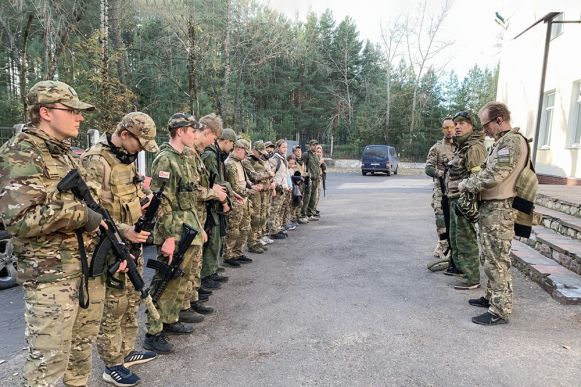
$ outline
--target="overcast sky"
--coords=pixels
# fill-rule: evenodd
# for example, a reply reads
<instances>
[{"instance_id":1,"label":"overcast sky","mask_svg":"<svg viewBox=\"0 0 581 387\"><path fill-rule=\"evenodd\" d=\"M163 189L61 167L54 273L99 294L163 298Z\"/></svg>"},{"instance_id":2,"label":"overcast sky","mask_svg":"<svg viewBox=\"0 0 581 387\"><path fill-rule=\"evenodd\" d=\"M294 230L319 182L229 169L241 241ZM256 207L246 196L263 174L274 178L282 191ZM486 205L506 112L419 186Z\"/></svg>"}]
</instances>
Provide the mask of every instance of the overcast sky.
<instances>
[{"instance_id":1,"label":"overcast sky","mask_svg":"<svg viewBox=\"0 0 581 387\"><path fill-rule=\"evenodd\" d=\"M482 67L493 67L499 60L498 49L493 46L499 41L498 34L503 31L495 21L495 12L499 11L503 16L507 17L515 10L516 4L527 0L454 0L439 36L441 41L454 41L453 45L433 64L437 69L447 63L445 70L453 69L462 77L476 62ZM370 40L374 42L381 42L381 24L388 27L390 20L399 14L404 15L414 11L416 1L388 0L263 0L263 1L292 19L298 18L304 22L306 14L311 10L320 15L328 8L332 10L335 19L338 23L346 16L353 18L360 33L360 38ZM428 0L428 6L429 12L433 12L442 7L442 0Z\"/></svg>"}]
</instances>

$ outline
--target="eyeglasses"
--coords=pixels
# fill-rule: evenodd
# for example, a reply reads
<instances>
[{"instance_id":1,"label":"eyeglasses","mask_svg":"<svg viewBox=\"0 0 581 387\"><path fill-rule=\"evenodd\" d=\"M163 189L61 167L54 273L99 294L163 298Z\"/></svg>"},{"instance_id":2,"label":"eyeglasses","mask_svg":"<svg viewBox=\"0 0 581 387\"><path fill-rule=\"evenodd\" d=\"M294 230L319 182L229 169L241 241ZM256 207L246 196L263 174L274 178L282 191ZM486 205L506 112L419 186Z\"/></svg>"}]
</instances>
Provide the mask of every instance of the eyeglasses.
<instances>
[{"instance_id":1,"label":"eyeglasses","mask_svg":"<svg viewBox=\"0 0 581 387\"><path fill-rule=\"evenodd\" d=\"M447 125L449 126L442 126L442 128L440 129L445 130L452 129L456 128L452 125Z\"/></svg>"},{"instance_id":2,"label":"eyeglasses","mask_svg":"<svg viewBox=\"0 0 581 387\"><path fill-rule=\"evenodd\" d=\"M463 118L467 120L471 121L471 117L469 112L464 111L460 111L454 115L453 120L455 120L458 118Z\"/></svg>"},{"instance_id":3,"label":"eyeglasses","mask_svg":"<svg viewBox=\"0 0 581 387\"><path fill-rule=\"evenodd\" d=\"M482 129L486 129L487 128L489 124L498 119L498 117L496 117L492 119L486 123L482 125Z\"/></svg>"},{"instance_id":4,"label":"eyeglasses","mask_svg":"<svg viewBox=\"0 0 581 387\"><path fill-rule=\"evenodd\" d=\"M67 111L74 115L78 115L82 114L82 111L78 109L70 108L49 107L47 107L45 106L46 109L53 110L58 110Z\"/></svg>"}]
</instances>

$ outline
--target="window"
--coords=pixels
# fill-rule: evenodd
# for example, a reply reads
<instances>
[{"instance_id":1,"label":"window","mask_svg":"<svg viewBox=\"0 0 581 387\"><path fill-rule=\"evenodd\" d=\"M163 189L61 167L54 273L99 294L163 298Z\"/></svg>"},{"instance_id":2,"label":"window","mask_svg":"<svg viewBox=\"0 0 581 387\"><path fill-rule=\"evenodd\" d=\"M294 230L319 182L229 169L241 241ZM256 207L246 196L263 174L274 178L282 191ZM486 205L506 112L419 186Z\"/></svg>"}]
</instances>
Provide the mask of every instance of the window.
<instances>
[{"instance_id":1,"label":"window","mask_svg":"<svg viewBox=\"0 0 581 387\"><path fill-rule=\"evenodd\" d=\"M550 40L554 39L563 33L563 23L553 23L551 27L551 35ZM560 13L560 14L553 18L553 22L562 21L564 20L564 13Z\"/></svg>"},{"instance_id":2,"label":"window","mask_svg":"<svg viewBox=\"0 0 581 387\"><path fill-rule=\"evenodd\" d=\"M573 99L572 112L570 119L573 124L573 128L571 141L571 145L575 147L581 147L581 82L575 83Z\"/></svg>"},{"instance_id":3,"label":"window","mask_svg":"<svg viewBox=\"0 0 581 387\"><path fill-rule=\"evenodd\" d=\"M555 99L555 91L552 91L545 94L543 102L543 110L541 118L541 123L539 135L539 139L538 148L548 148L550 144L551 129L552 125L553 118L553 114Z\"/></svg>"}]
</instances>

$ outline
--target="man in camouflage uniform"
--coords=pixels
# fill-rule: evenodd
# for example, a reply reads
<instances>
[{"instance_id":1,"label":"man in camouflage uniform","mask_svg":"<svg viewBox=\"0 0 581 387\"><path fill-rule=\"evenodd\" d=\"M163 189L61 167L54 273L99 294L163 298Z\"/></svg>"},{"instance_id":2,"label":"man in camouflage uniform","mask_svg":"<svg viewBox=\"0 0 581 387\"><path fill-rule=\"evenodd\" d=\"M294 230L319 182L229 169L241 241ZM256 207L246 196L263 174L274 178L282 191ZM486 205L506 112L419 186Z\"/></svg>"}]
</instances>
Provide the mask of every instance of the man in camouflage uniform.
<instances>
[{"instance_id":1,"label":"man in camouflage uniform","mask_svg":"<svg viewBox=\"0 0 581 387\"><path fill-rule=\"evenodd\" d=\"M297 219L297 223L301 224L305 224L309 222L307 218L302 215L302 208L304 201L306 188L304 183L308 174L306 170L306 167L302 158L302 150L300 145L295 145L293 148L293 154L296 160L296 170L300 173L303 178L303 183L299 185L302 197L298 210Z\"/></svg>"},{"instance_id":2,"label":"man in camouflage uniform","mask_svg":"<svg viewBox=\"0 0 581 387\"><path fill-rule=\"evenodd\" d=\"M247 243L249 252L260 254L264 253L266 246L261 245L262 231L266 222L266 217L265 208L262 202L265 198L264 191L270 190L270 181L273 176L273 172L266 169L266 161L262 158L266 153L266 149L263 141L255 141L252 147L252 154L241 162L250 181L258 187L256 192L248 197L251 203L251 230L248 236Z\"/></svg>"},{"instance_id":3,"label":"man in camouflage uniform","mask_svg":"<svg viewBox=\"0 0 581 387\"><path fill-rule=\"evenodd\" d=\"M189 160L192 164L192 169L195 173L194 178L195 210L201 223L206 227L207 213L207 206L209 202L217 200L221 203L225 203L227 195L224 187L214 182L210 188L210 175L201 158L201 154L207 146L213 143L222 132L222 119L212 113L201 118L198 126L194 133L195 137L193 146L190 150L189 154L190 156ZM202 266L203 246L194 246L194 255L190 280L186 290L186 295L180 316L180 320L193 320L189 322L196 322L200 321L201 314L211 314L214 308L203 306L199 300L199 296L198 292L201 285L201 272ZM218 283L215 287L219 287Z\"/></svg>"},{"instance_id":4,"label":"man in camouflage uniform","mask_svg":"<svg viewBox=\"0 0 581 387\"><path fill-rule=\"evenodd\" d=\"M452 252L452 258L456 266L463 275L464 282L454 286L455 289L462 290L474 289L480 287L479 252L475 225L462 215L458 215L456 208L460 195L458 184L464 179L479 171L480 167L486 156L483 140L483 133L474 132L471 116L466 112L459 112L454 116L455 130L454 142L457 146L452 159L448 164L448 172L446 180L447 190L450 206L450 240ZM448 270L444 274L455 274Z\"/></svg>"},{"instance_id":5,"label":"man in camouflage uniform","mask_svg":"<svg viewBox=\"0 0 581 387\"><path fill-rule=\"evenodd\" d=\"M316 153L316 146L318 145L318 141L314 139L309 141L309 151L302 155L302 160L309 177L309 183L305 188L305 192L303 199L302 216L307 218L310 221L318 221L319 219L316 210L316 206L317 192L319 189L321 175L321 171L319 159Z\"/></svg>"},{"instance_id":6,"label":"man in camouflage uniform","mask_svg":"<svg viewBox=\"0 0 581 387\"><path fill-rule=\"evenodd\" d=\"M159 150L155 141L156 130L155 123L146 113L132 112L123 117L113 134L104 134L96 145L82 155L82 163L91 179L101 186L99 197L101 203L108 211L115 222L121 234L127 241L140 244L146 242L150 233L146 231L136 232L134 226L142 214L140 201L146 196L143 190L142 178L138 176L134 162L139 151L157 152ZM121 289L107 281L105 304L97 344L98 352L106 367L102 378L108 382L128 386L138 384L141 379L126 367L147 362L154 359L157 355L149 351L135 351L134 346L138 331L137 314L141 298L123 272L114 275L116 282L124 285ZM138 270L143 273L143 253L136 257ZM116 259L111 252L108 261Z\"/></svg>"},{"instance_id":7,"label":"man in camouflage uniform","mask_svg":"<svg viewBox=\"0 0 581 387\"><path fill-rule=\"evenodd\" d=\"M224 246L223 256L225 263L232 267L238 267L242 264L253 262L243 254L242 249L246 242L250 228L250 202L247 198L256 192L258 187L250 184L245 173L241 162L246 158L251 146L248 141L240 138L235 144L232 152L225 162L225 176L226 180L231 186L233 191L244 199L242 203L233 203L233 206L228 216L228 226Z\"/></svg>"},{"instance_id":8,"label":"man in camouflage uniform","mask_svg":"<svg viewBox=\"0 0 581 387\"><path fill-rule=\"evenodd\" d=\"M268 231L271 239L285 239L288 235L284 226L284 213L285 209L290 203L290 189L288 171L288 163L286 159L287 147L287 142L280 138L276 143L276 151L273 157L269 159L270 166L274 173L275 192L276 194L273 198L270 212L270 216L267 222Z\"/></svg>"},{"instance_id":9,"label":"man in camouflage uniform","mask_svg":"<svg viewBox=\"0 0 581 387\"><path fill-rule=\"evenodd\" d=\"M18 258L18 279L22 284L26 306L25 311L26 334L28 350L24 373L24 385L29 386L55 386L64 374L64 384L71 386L85 386L91 369L92 344L97 335L103 307L104 288L101 276L89 279L80 262L86 259L82 253L97 235L98 226L103 223L100 215L75 198L71 192L58 192L57 185L71 169L78 169L84 174L77 160L70 151L68 139L77 137L83 117L82 112L95 109L92 105L80 101L75 91L64 82L42 81L33 86L27 95L29 123L26 128L3 145L0 150L0 214L7 231L11 233L15 254ZM84 246L79 246L78 239L82 239L85 233ZM89 308L79 308L80 301ZM84 286L88 281L88 295Z\"/></svg>"},{"instance_id":10,"label":"man in camouflage uniform","mask_svg":"<svg viewBox=\"0 0 581 387\"><path fill-rule=\"evenodd\" d=\"M489 102L479 111L479 118L487 135L493 137L496 141L483 169L460 183L459 190L476 194L480 193L480 216L479 220L480 232L481 259L488 279L485 297L468 300L471 305L489 308L486 313L472 318L472 322L483 325L495 325L507 323L512 311L512 283L510 269L510 254L511 242L514 236L514 223L517 217L517 211L513 206L513 200L516 195L516 183L519 175L529 161L527 140L519 132L519 128L512 128L510 122L510 112L505 104L498 102Z\"/></svg>"},{"instance_id":11,"label":"man in camouflage uniform","mask_svg":"<svg viewBox=\"0 0 581 387\"><path fill-rule=\"evenodd\" d=\"M453 137L455 129L452 117L446 117L442 122L442 132L444 136L441 140L437 141L429 150L425 167L425 173L429 176L433 178L434 188L433 186L432 206L435 216L437 233L440 238L433 253L434 257L444 260L449 260L445 253L448 249L448 238L443 210L441 205L443 193L445 186L441 186L447 164L452 158L455 148Z\"/></svg>"},{"instance_id":12,"label":"man in camouflage uniform","mask_svg":"<svg viewBox=\"0 0 581 387\"><path fill-rule=\"evenodd\" d=\"M269 238L267 226L270 215L271 207L273 199L276 195L275 185L273 177L269 179L270 186L268 190L262 191L263 196L261 201L263 206L261 210L265 217L266 220L264 224L263 231L263 235L261 239L261 244L265 246L274 242L273 240ZM265 169L270 172L274 175L274 171L271 167L269 161L274 155L275 145L270 141L264 141L266 152L266 154L262 157L265 162Z\"/></svg>"},{"instance_id":13,"label":"man in camouflage uniform","mask_svg":"<svg viewBox=\"0 0 581 387\"><path fill-rule=\"evenodd\" d=\"M221 254L223 238L226 234L226 230L221 228L220 222L225 223L225 218L230 209L228 202L222 203L215 201L209 204L208 209L208 215L212 220L212 226L209 231L208 236L208 242L204 245L202 269L201 274L202 279L209 279L214 281L223 282L227 281L228 277L217 274ZM238 139L236 133L231 128L225 128L217 141L207 147L201 157L210 175L214 182L225 187L229 194L233 196L233 192L228 182L225 181L225 171L224 162L233 148L235 143ZM209 294L205 294L199 293L200 299L207 299Z\"/></svg>"},{"instance_id":14,"label":"man in camouflage uniform","mask_svg":"<svg viewBox=\"0 0 581 387\"><path fill-rule=\"evenodd\" d=\"M190 160L191 156L188 149L193 147L197 136L195 132L200 126L191 115L184 113L176 113L169 119L168 126L170 137L169 142L162 144L159 152L152 164L152 177L151 186L152 190L158 190L164 180L169 179L166 185L162 202L158 211L158 218L154 230L154 242L158 248L158 260L170 264L181 238L183 229L182 224L185 223L199 232L189 248L185 252L181 268L184 275L170 281L156 305L160 315L159 321L149 313L146 324L147 332L143 347L160 353L173 353L173 345L166 340L165 334L190 334L193 330L192 325L181 323L179 314L182 308L191 274L194 256L208 238L196 210L197 172ZM152 288L162 279L160 273L156 273L152 280Z\"/></svg>"}]
</instances>

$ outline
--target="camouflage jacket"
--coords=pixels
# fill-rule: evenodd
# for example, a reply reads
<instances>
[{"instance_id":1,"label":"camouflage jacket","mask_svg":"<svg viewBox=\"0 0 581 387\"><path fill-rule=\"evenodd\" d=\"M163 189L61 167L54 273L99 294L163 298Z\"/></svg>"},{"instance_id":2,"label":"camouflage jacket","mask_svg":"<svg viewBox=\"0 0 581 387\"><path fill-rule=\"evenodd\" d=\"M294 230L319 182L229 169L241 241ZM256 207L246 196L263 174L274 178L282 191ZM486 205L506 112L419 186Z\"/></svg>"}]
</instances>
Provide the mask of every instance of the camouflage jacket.
<instances>
[{"instance_id":1,"label":"camouflage jacket","mask_svg":"<svg viewBox=\"0 0 581 387\"><path fill-rule=\"evenodd\" d=\"M425 168L425 173L432 178L436 179L443 176L448 162L452 159L456 146L452 139L448 139L444 137L444 138L435 143L430 149L428 153Z\"/></svg>"},{"instance_id":2,"label":"camouflage jacket","mask_svg":"<svg viewBox=\"0 0 581 387\"><path fill-rule=\"evenodd\" d=\"M247 178L244 169L240 160L232 153L225 161L225 177L228 182L232 188L234 192L245 198L254 193L254 191L247 187Z\"/></svg>"},{"instance_id":3,"label":"camouflage jacket","mask_svg":"<svg viewBox=\"0 0 581 387\"><path fill-rule=\"evenodd\" d=\"M241 162L250 181L256 184L262 184L266 186L270 183L271 177L268 170L266 169L266 165L267 161L260 160L253 155L251 155Z\"/></svg>"},{"instance_id":4,"label":"camouflage jacket","mask_svg":"<svg viewBox=\"0 0 581 387\"><path fill-rule=\"evenodd\" d=\"M321 171L319 158L316 153L312 152L309 150L303 154L302 159L306 171L312 180L317 180L321 178Z\"/></svg>"},{"instance_id":5,"label":"camouflage jacket","mask_svg":"<svg viewBox=\"0 0 581 387\"><path fill-rule=\"evenodd\" d=\"M498 139L494 144L483 168L478 173L473 175L465 181L464 185L467 192L478 193L482 192L482 199L486 200L497 199L504 199L516 196L516 183L518 175L523 169L527 160L527 143L523 136L519 134L519 128L514 128L510 130L500 133Z\"/></svg>"},{"instance_id":6,"label":"camouflage jacket","mask_svg":"<svg viewBox=\"0 0 581 387\"><path fill-rule=\"evenodd\" d=\"M0 148L0 212L7 231L11 233L15 254L18 258L18 281L52 282L66 278L77 277L81 275L79 248L75 231L86 226L93 229L97 227L101 216L87 208L85 204L74 198L73 193L59 193L56 186L71 169L79 169L83 176L84 172L70 151L69 145L50 136L35 127L29 127L12 138ZM87 233L84 241L87 248L96 235Z\"/></svg>"},{"instance_id":7,"label":"camouflage jacket","mask_svg":"<svg viewBox=\"0 0 581 387\"><path fill-rule=\"evenodd\" d=\"M473 132L460 137L454 137L454 141L457 145L453 158L448 162L448 166L446 178L447 195L451 198L459 197L458 185L463 179L467 178L472 174L480 171L481 165L484 161L486 157L486 151L484 145L484 134L480 132Z\"/></svg>"},{"instance_id":8,"label":"camouflage jacket","mask_svg":"<svg viewBox=\"0 0 581 387\"><path fill-rule=\"evenodd\" d=\"M98 183L100 187L99 200L102 206L106 208L116 223L122 236L134 225L142 214L140 202L146 195L143 189L143 184L140 180L134 163L125 164L120 161L111 150L105 134L98 143L82 155L81 161L90 179Z\"/></svg>"},{"instance_id":9,"label":"camouflage jacket","mask_svg":"<svg viewBox=\"0 0 581 387\"><path fill-rule=\"evenodd\" d=\"M180 242L183 222L199 231L192 245L203 245L202 230L204 225L200 220L196 210L196 197L199 184L196 172L187 150L181 153L176 150L168 143L164 143L152 164L152 173L151 190L158 190L161 185L160 175L168 175L169 180L166 185L161 206L158 211L158 220L154 229L154 243L161 246L167 238L176 237L176 244Z\"/></svg>"},{"instance_id":10,"label":"camouflage jacket","mask_svg":"<svg viewBox=\"0 0 581 387\"><path fill-rule=\"evenodd\" d=\"M218 198L214 190L210 188L210 176L208 171L197 150L193 149L188 149L184 151L188 153L188 158L192 164L192 168L194 172L195 192L195 206L197 214L201 223L205 224L206 221L208 201L217 200Z\"/></svg>"},{"instance_id":11,"label":"camouflage jacket","mask_svg":"<svg viewBox=\"0 0 581 387\"><path fill-rule=\"evenodd\" d=\"M230 184L225 179L225 169L224 162L222 158L223 153L219 148L217 144L213 144L205 148L205 149L201 156L201 158L209 174L211 180L213 175L214 183L225 186L229 194L232 190ZM219 224L219 215L223 210L222 204L217 201L209 203L207 208L210 212L206 216L212 216L214 224Z\"/></svg>"}]
</instances>

